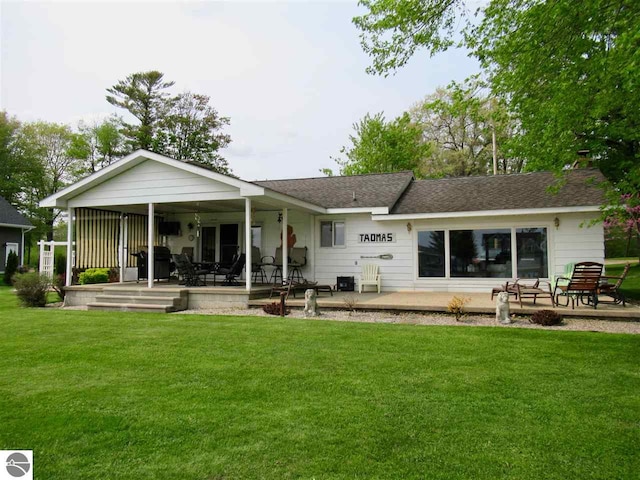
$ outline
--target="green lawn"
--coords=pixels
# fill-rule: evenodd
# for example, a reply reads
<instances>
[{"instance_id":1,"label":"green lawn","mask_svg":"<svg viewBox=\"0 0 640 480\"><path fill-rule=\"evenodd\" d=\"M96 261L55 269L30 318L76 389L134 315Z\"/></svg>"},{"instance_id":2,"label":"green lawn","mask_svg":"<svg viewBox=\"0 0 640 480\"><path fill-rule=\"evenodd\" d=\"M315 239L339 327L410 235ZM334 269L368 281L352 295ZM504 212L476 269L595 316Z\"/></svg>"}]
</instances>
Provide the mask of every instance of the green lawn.
<instances>
[{"instance_id":1,"label":"green lawn","mask_svg":"<svg viewBox=\"0 0 640 480\"><path fill-rule=\"evenodd\" d=\"M640 265L636 258L635 260L630 261L631 265L628 275L624 281L621 288L622 293L629 299L640 300ZM620 276L622 273L625 266L623 265L606 265L606 276Z\"/></svg>"},{"instance_id":2,"label":"green lawn","mask_svg":"<svg viewBox=\"0 0 640 480\"><path fill-rule=\"evenodd\" d=\"M516 329L365 324L271 318L246 318L18 309L8 289L1 288L0 303L0 448L33 449L37 479L178 479L295 478L562 479L636 479L639 471L640 419L640 336Z\"/></svg>"}]
</instances>

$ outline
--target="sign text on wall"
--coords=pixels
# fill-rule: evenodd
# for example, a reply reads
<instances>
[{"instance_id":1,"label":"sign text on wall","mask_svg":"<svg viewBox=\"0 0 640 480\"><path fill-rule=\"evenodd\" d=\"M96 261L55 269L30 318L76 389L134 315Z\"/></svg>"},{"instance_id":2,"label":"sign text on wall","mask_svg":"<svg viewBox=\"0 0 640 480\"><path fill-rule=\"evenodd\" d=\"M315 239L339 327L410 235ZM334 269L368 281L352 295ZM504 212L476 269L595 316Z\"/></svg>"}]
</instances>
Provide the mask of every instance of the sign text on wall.
<instances>
[{"instance_id":1,"label":"sign text on wall","mask_svg":"<svg viewBox=\"0 0 640 480\"><path fill-rule=\"evenodd\" d=\"M359 236L359 243L389 243L395 241L394 234L392 233L360 233Z\"/></svg>"}]
</instances>

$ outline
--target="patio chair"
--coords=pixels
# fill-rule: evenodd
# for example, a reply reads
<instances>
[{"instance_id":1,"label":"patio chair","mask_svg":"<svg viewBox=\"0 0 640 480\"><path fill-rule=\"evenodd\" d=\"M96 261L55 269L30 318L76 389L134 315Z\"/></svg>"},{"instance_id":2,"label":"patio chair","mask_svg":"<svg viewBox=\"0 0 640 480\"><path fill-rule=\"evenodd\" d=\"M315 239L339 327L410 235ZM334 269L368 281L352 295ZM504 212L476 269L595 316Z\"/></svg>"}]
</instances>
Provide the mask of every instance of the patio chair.
<instances>
[{"instance_id":1,"label":"patio chair","mask_svg":"<svg viewBox=\"0 0 640 480\"><path fill-rule=\"evenodd\" d=\"M560 296L567 296L567 303L562 306L567 306L571 298L572 309L575 309L576 302L581 302L586 305L590 305L595 309L598 303L598 294L600 279L602 273L603 265L595 262L581 262L575 264L574 269L570 278L559 277L556 281L554 292L555 305L560 306L559 299ZM565 286L560 283L565 280L568 280Z\"/></svg>"},{"instance_id":2,"label":"patio chair","mask_svg":"<svg viewBox=\"0 0 640 480\"><path fill-rule=\"evenodd\" d=\"M221 267L216 270L214 277L214 286L215 284L215 276L220 275L225 275L225 279L222 283L222 285L231 286L235 286L240 285L236 278L241 275L242 271L245 266L246 258L245 254L240 254L235 257L230 267Z\"/></svg>"},{"instance_id":3,"label":"patio chair","mask_svg":"<svg viewBox=\"0 0 640 480\"><path fill-rule=\"evenodd\" d=\"M366 286L377 286L377 292L380 293L381 287L381 277L379 273L379 269L378 265L372 264L366 264L362 266L362 273L359 277L359 293L362 293L363 287Z\"/></svg>"},{"instance_id":4,"label":"patio chair","mask_svg":"<svg viewBox=\"0 0 640 480\"><path fill-rule=\"evenodd\" d=\"M271 265L273 262L273 257L269 256L262 257L259 247L252 247L252 265L251 267L252 279L254 283L258 283L258 277L260 277L260 283L267 283L267 275L264 269L264 265ZM265 259L272 259L272 262L265 262Z\"/></svg>"},{"instance_id":5,"label":"patio chair","mask_svg":"<svg viewBox=\"0 0 640 480\"><path fill-rule=\"evenodd\" d=\"M555 305L553 292L552 291L550 282L544 280L536 279L533 284L524 283L521 279L517 279L510 287L507 282L507 290L509 293L513 292L519 301L521 309L524 306L522 305L523 298L533 298L533 303L535 306L538 297L548 297L550 300L552 305Z\"/></svg>"},{"instance_id":6,"label":"patio chair","mask_svg":"<svg viewBox=\"0 0 640 480\"><path fill-rule=\"evenodd\" d=\"M605 295L611 298L613 300L602 301L604 300L599 299L599 303L618 304L622 303L623 307L626 306L626 301L625 296L621 293L619 289L626 277L630 269L630 263L627 263L620 277L604 276L600 276L600 283L598 289L598 295Z\"/></svg>"},{"instance_id":7,"label":"patio chair","mask_svg":"<svg viewBox=\"0 0 640 480\"><path fill-rule=\"evenodd\" d=\"M210 272L205 269L196 269L194 265L190 262L188 256L183 253L181 254L173 254L172 257L178 273L179 279L182 277L185 286L191 287L192 286L206 286L206 275Z\"/></svg>"}]
</instances>

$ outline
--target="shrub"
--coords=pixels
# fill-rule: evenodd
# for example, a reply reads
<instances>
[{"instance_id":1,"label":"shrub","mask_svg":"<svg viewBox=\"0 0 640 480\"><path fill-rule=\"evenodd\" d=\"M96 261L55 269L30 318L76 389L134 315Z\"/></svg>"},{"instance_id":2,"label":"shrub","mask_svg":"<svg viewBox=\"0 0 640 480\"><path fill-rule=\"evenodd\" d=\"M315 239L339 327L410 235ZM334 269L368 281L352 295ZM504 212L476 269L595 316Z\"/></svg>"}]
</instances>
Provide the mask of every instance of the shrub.
<instances>
[{"instance_id":1,"label":"shrub","mask_svg":"<svg viewBox=\"0 0 640 480\"><path fill-rule=\"evenodd\" d=\"M532 323L547 326L553 326L560 325L563 319L562 315L554 311L550 310L540 310L533 313L531 317L529 318L529 322Z\"/></svg>"},{"instance_id":2,"label":"shrub","mask_svg":"<svg viewBox=\"0 0 640 480\"><path fill-rule=\"evenodd\" d=\"M349 311L349 315L350 317L352 313L354 313L357 306L359 302L358 298L354 295L348 295L344 297L342 302L344 307Z\"/></svg>"},{"instance_id":3,"label":"shrub","mask_svg":"<svg viewBox=\"0 0 640 480\"><path fill-rule=\"evenodd\" d=\"M46 275L33 272L34 273L15 274L13 282L19 299L24 306L31 307L44 307L46 303L46 296L51 283L50 279Z\"/></svg>"},{"instance_id":4,"label":"shrub","mask_svg":"<svg viewBox=\"0 0 640 480\"><path fill-rule=\"evenodd\" d=\"M55 273L56 275L65 274L66 270L66 256L62 254L55 256Z\"/></svg>"},{"instance_id":5,"label":"shrub","mask_svg":"<svg viewBox=\"0 0 640 480\"><path fill-rule=\"evenodd\" d=\"M17 255L14 251L10 251L7 257L6 264L5 263L4 282L5 284L10 285L12 284L12 278L16 272L18 268L19 264L19 260Z\"/></svg>"},{"instance_id":6,"label":"shrub","mask_svg":"<svg viewBox=\"0 0 640 480\"><path fill-rule=\"evenodd\" d=\"M464 314L464 310L465 304L469 302L470 298L454 296L449 302L447 306L447 311L455 315L456 321L459 321L463 314Z\"/></svg>"},{"instance_id":7,"label":"shrub","mask_svg":"<svg viewBox=\"0 0 640 480\"><path fill-rule=\"evenodd\" d=\"M79 275L79 283L82 285L88 284L107 283L109 280L109 268L89 268Z\"/></svg>"},{"instance_id":8,"label":"shrub","mask_svg":"<svg viewBox=\"0 0 640 480\"><path fill-rule=\"evenodd\" d=\"M263 310L267 313L273 315L281 315L281 305L278 303L272 302L274 303L268 304L263 305ZM288 315L291 311L285 307L284 314L284 315Z\"/></svg>"},{"instance_id":9,"label":"shrub","mask_svg":"<svg viewBox=\"0 0 640 480\"><path fill-rule=\"evenodd\" d=\"M17 268L17 273L27 273L30 271L30 267L27 265L22 265Z\"/></svg>"}]
</instances>

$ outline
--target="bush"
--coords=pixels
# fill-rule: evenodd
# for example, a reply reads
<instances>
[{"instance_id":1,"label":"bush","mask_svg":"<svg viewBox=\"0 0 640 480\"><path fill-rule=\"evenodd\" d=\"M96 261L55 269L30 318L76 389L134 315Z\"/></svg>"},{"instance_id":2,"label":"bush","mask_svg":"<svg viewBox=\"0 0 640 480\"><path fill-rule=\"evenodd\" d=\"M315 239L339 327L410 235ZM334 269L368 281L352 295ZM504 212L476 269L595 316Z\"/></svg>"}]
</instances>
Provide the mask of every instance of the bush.
<instances>
[{"instance_id":1,"label":"bush","mask_svg":"<svg viewBox=\"0 0 640 480\"><path fill-rule=\"evenodd\" d=\"M459 321L463 314L465 310L465 306L471 299L469 298L454 296L449 302L447 306L447 311L455 315L456 321Z\"/></svg>"},{"instance_id":2,"label":"bush","mask_svg":"<svg viewBox=\"0 0 640 480\"><path fill-rule=\"evenodd\" d=\"M547 326L553 326L560 325L563 319L562 315L554 311L550 310L540 310L533 313L531 317L529 318L529 322L532 323Z\"/></svg>"},{"instance_id":3,"label":"bush","mask_svg":"<svg viewBox=\"0 0 640 480\"><path fill-rule=\"evenodd\" d=\"M65 274L66 270L66 256L62 254L55 256L55 273L56 275Z\"/></svg>"},{"instance_id":4,"label":"bush","mask_svg":"<svg viewBox=\"0 0 640 480\"><path fill-rule=\"evenodd\" d=\"M34 272L33 273L15 274L13 282L18 297L23 305L29 307L44 307L46 303L47 292L51 284L50 279L45 275Z\"/></svg>"},{"instance_id":5,"label":"bush","mask_svg":"<svg viewBox=\"0 0 640 480\"><path fill-rule=\"evenodd\" d=\"M5 263L4 282L5 284L10 285L12 284L12 278L16 272L18 268L19 264L19 260L17 254L12 251L10 251L7 257L6 264Z\"/></svg>"},{"instance_id":6,"label":"bush","mask_svg":"<svg viewBox=\"0 0 640 480\"><path fill-rule=\"evenodd\" d=\"M109 280L109 268L90 268L79 274L79 283L82 285L88 284L107 283Z\"/></svg>"}]
</instances>

